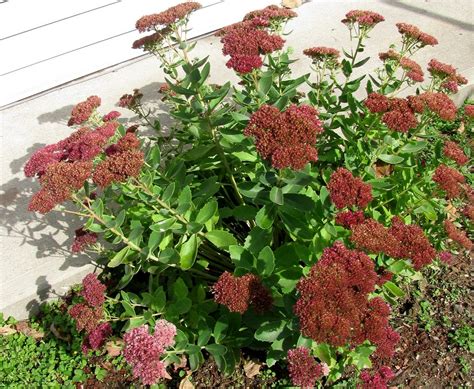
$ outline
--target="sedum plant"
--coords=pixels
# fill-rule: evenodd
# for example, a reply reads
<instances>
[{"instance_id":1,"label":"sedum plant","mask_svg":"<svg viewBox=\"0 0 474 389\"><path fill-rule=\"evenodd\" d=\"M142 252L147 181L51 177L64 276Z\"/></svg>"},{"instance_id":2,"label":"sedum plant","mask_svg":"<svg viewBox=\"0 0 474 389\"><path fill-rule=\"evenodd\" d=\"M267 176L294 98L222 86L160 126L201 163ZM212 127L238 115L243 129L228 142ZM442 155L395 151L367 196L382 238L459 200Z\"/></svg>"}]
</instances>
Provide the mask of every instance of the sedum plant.
<instances>
[{"instance_id":1,"label":"sedum plant","mask_svg":"<svg viewBox=\"0 0 474 389\"><path fill-rule=\"evenodd\" d=\"M235 73L241 82L218 85L209 82L211 67L208 58L193 58L193 43L186 40L187 22L200 4L189 2L137 20L137 30L150 33L132 44L156 56L166 76L160 94L174 123L165 135L138 90L121 97L119 105L138 114L143 122L128 128L118 122L119 112L99 114L100 98L93 96L75 106L69 124L77 129L66 139L38 150L24 168L27 176L37 176L42 187L31 199L30 210L45 213L53 210L82 217L85 225L77 231L72 251L90 251L103 271L109 290L94 276L84 280L83 302L73 306L69 312L85 335L85 350L99 348L112 331L109 322L122 322L125 342L124 356L143 383L152 384L169 375L165 367L171 364L197 369L209 353L223 372L231 373L239 359L241 348L265 351L267 365L286 362L292 383L305 388L345 380L349 364L363 387L385 387L393 376L389 366L400 336L390 325L391 308L403 294L404 285L421 278L419 270L437 260L448 262L452 254L472 249L473 191L470 169L473 105L458 109L448 96L468 81L453 67L434 59L429 62L426 74L411 56L438 43L434 37L407 23L398 23L399 41L380 54L380 66L372 72L365 68L364 51L373 29L385 19L375 12L358 10L348 12L342 22L348 28L353 46L349 51L315 46L303 51L312 62L306 75L293 77L291 50L285 47L285 25L296 13L274 6L248 13L242 21L218 31L228 71ZM439 123L463 122L463 131L441 131ZM157 131L153 136L141 132L143 126ZM403 98L406 87L412 94Z\"/></svg>"}]
</instances>

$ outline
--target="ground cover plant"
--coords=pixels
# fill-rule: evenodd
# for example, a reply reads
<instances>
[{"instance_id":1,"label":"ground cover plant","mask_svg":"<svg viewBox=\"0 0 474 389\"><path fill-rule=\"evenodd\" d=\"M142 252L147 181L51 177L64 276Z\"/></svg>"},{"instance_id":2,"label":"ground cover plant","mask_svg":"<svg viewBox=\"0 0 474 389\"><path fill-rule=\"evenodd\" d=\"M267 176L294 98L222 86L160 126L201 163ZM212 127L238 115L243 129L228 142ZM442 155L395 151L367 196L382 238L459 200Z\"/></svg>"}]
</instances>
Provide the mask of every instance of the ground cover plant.
<instances>
[{"instance_id":1,"label":"ground cover plant","mask_svg":"<svg viewBox=\"0 0 474 389\"><path fill-rule=\"evenodd\" d=\"M76 129L68 138L38 150L25 166L25 175L39 178L40 188L30 201L30 210L42 213L53 211L71 213L83 219L85 225L77 231L72 251L89 251L103 271L100 281L94 274L85 277L79 299L67 310L83 337L83 353L98 351L112 335L123 337L123 355L134 377L148 386L169 378L173 369L197 370L209 354L223 373L232 374L244 349L263 353L267 366L286 365L293 385L302 387L348 385L371 388L387 386L394 376L390 366L401 336L390 324L392 309L404 295L404 287L423 278L421 269L450 261L452 256L472 249L471 241L474 200L470 168L473 104L458 109L448 96L468 81L452 66L432 58L425 72L411 57L419 50L429 50L438 43L436 38L407 23L396 23L397 42L380 54L380 68L367 70L364 50L383 16L370 11L349 11L341 22L350 31L351 50L312 46L303 52L312 62L307 74L293 78L291 50L285 46L285 24L297 15L292 11L272 6L247 14L243 21L218 31L227 67L241 79L238 84L211 85L209 58L193 58L194 43L186 41L187 22L200 4L189 2L137 20L136 28L149 34L132 44L156 56L167 78L160 91L174 123L165 135L138 90L120 97L119 106L139 114L143 125L125 128L119 121L120 112L99 113L101 100L95 95L74 107L68 124ZM469 344L469 327L453 333L453 341L461 345ZM141 134L143 126L156 130L153 136ZM412 94L404 98L403 91L411 86Z\"/></svg>"}]
</instances>

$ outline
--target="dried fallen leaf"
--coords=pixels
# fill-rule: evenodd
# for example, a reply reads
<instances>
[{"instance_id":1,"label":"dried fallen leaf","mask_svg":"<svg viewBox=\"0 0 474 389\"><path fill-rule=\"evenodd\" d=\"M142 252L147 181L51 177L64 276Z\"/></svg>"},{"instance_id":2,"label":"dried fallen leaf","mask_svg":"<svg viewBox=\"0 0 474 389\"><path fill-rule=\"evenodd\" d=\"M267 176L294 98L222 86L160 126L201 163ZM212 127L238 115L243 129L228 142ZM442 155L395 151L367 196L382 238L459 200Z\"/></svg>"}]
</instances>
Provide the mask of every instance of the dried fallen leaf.
<instances>
[{"instance_id":1,"label":"dried fallen leaf","mask_svg":"<svg viewBox=\"0 0 474 389\"><path fill-rule=\"evenodd\" d=\"M17 331L22 333L27 336L33 337L36 340L42 339L44 336L44 332L33 328L27 323L27 322L23 321L22 322L18 322L15 326L15 327Z\"/></svg>"},{"instance_id":2,"label":"dried fallen leaf","mask_svg":"<svg viewBox=\"0 0 474 389\"><path fill-rule=\"evenodd\" d=\"M464 122L461 122L461 124L457 131L460 133L464 133L465 129Z\"/></svg>"},{"instance_id":3,"label":"dried fallen leaf","mask_svg":"<svg viewBox=\"0 0 474 389\"><path fill-rule=\"evenodd\" d=\"M194 385L193 384L189 379L190 376L189 375L182 379L179 385L179 389L194 389Z\"/></svg>"},{"instance_id":4,"label":"dried fallen leaf","mask_svg":"<svg viewBox=\"0 0 474 389\"><path fill-rule=\"evenodd\" d=\"M302 5L302 0L282 0L282 1L281 5L286 8L296 8Z\"/></svg>"},{"instance_id":5,"label":"dried fallen leaf","mask_svg":"<svg viewBox=\"0 0 474 389\"><path fill-rule=\"evenodd\" d=\"M105 346L108 356L113 357L119 356L122 350L124 342L120 339L118 340L113 340L106 342Z\"/></svg>"},{"instance_id":6,"label":"dried fallen leaf","mask_svg":"<svg viewBox=\"0 0 474 389\"><path fill-rule=\"evenodd\" d=\"M393 165L389 164L386 164L382 162L379 161L374 164L374 168L377 179L378 178L386 176L389 176L393 171Z\"/></svg>"},{"instance_id":7,"label":"dried fallen leaf","mask_svg":"<svg viewBox=\"0 0 474 389\"><path fill-rule=\"evenodd\" d=\"M458 213L456 207L453 206L451 202L448 202L448 204L445 208L445 209L447 213L447 219L451 221L453 221L457 219Z\"/></svg>"},{"instance_id":8,"label":"dried fallen leaf","mask_svg":"<svg viewBox=\"0 0 474 389\"><path fill-rule=\"evenodd\" d=\"M245 373L246 377L251 378L252 378L260 373L260 370L262 366L262 364L251 360L247 362L246 362L243 368Z\"/></svg>"},{"instance_id":9,"label":"dried fallen leaf","mask_svg":"<svg viewBox=\"0 0 474 389\"><path fill-rule=\"evenodd\" d=\"M0 327L0 335L5 336L13 334L17 332L15 328L10 327L10 325L6 325L8 326L4 326Z\"/></svg>"}]
</instances>

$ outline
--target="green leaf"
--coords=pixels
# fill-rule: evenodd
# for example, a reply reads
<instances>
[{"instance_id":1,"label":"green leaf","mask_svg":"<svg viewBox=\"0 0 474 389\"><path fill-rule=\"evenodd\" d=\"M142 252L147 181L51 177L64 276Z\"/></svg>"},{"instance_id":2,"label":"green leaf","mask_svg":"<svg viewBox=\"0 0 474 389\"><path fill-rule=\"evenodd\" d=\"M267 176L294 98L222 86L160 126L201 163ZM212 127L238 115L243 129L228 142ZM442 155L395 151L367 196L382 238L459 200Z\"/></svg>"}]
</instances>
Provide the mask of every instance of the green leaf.
<instances>
[{"instance_id":1,"label":"green leaf","mask_svg":"<svg viewBox=\"0 0 474 389\"><path fill-rule=\"evenodd\" d=\"M213 343L215 344L209 344L205 346L206 350L211 353L214 357L217 356L222 356L227 352L227 348L223 345Z\"/></svg>"},{"instance_id":2,"label":"green leaf","mask_svg":"<svg viewBox=\"0 0 474 389\"><path fill-rule=\"evenodd\" d=\"M404 293L397 285L390 281L388 281L383 284L383 288L388 290L393 296L398 297L403 297L404 295Z\"/></svg>"},{"instance_id":3,"label":"green leaf","mask_svg":"<svg viewBox=\"0 0 474 389\"><path fill-rule=\"evenodd\" d=\"M286 322L283 320L279 320L277 321L267 322L259 327L255 333L254 338L260 341L267 342L274 342L283 331L285 327Z\"/></svg>"},{"instance_id":4,"label":"green leaf","mask_svg":"<svg viewBox=\"0 0 474 389\"><path fill-rule=\"evenodd\" d=\"M163 234L159 232L153 231L152 231L149 237L148 243L147 245L151 253L152 252L153 252L160 243L163 238Z\"/></svg>"},{"instance_id":5,"label":"green leaf","mask_svg":"<svg viewBox=\"0 0 474 389\"><path fill-rule=\"evenodd\" d=\"M258 82L257 89L258 94L263 97L266 96L272 85L273 77L273 72L264 72L262 76Z\"/></svg>"},{"instance_id":6,"label":"green leaf","mask_svg":"<svg viewBox=\"0 0 474 389\"><path fill-rule=\"evenodd\" d=\"M428 144L428 142L426 141L416 141L405 144L399 151L399 152L404 153L416 153L420 151L425 148Z\"/></svg>"},{"instance_id":7,"label":"green leaf","mask_svg":"<svg viewBox=\"0 0 474 389\"><path fill-rule=\"evenodd\" d=\"M282 189L278 187L272 187L271 191L270 192L270 200L274 203L278 205L283 205L284 202Z\"/></svg>"},{"instance_id":8,"label":"green leaf","mask_svg":"<svg viewBox=\"0 0 474 389\"><path fill-rule=\"evenodd\" d=\"M214 216L216 212L218 207L217 202L215 199L211 199L208 203L205 204L203 208L201 208L197 215L195 220L197 223L204 224Z\"/></svg>"},{"instance_id":9,"label":"green leaf","mask_svg":"<svg viewBox=\"0 0 474 389\"><path fill-rule=\"evenodd\" d=\"M257 212L255 219L257 226L263 229L268 229L272 227L275 216L274 210L273 206L265 205Z\"/></svg>"},{"instance_id":10,"label":"green leaf","mask_svg":"<svg viewBox=\"0 0 474 389\"><path fill-rule=\"evenodd\" d=\"M237 245L237 241L234 236L230 233L226 231L222 230L214 230L206 233L206 238L217 247L220 248L227 248L231 245Z\"/></svg>"},{"instance_id":11,"label":"green leaf","mask_svg":"<svg viewBox=\"0 0 474 389\"><path fill-rule=\"evenodd\" d=\"M198 240L196 234L192 234L186 242L182 244L180 251L180 265L183 270L187 270L191 268L195 262L198 250Z\"/></svg>"},{"instance_id":12,"label":"green leaf","mask_svg":"<svg viewBox=\"0 0 474 389\"><path fill-rule=\"evenodd\" d=\"M150 228L152 231L161 232L165 232L169 230L171 226L173 226L175 224L176 220L174 217L170 217L172 218L162 220L150 226Z\"/></svg>"},{"instance_id":13,"label":"green leaf","mask_svg":"<svg viewBox=\"0 0 474 389\"><path fill-rule=\"evenodd\" d=\"M404 158L396 155L382 154L378 156L379 159L386 163L391 164L398 164L404 161Z\"/></svg>"},{"instance_id":14,"label":"green leaf","mask_svg":"<svg viewBox=\"0 0 474 389\"><path fill-rule=\"evenodd\" d=\"M173 284L172 288L175 299L178 300L187 297L189 293L187 285L185 283L181 277L179 277Z\"/></svg>"},{"instance_id":15,"label":"green leaf","mask_svg":"<svg viewBox=\"0 0 474 389\"><path fill-rule=\"evenodd\" d=\"M259 254L257 260L257 272L263 276L267 276L271 275L275 267L275 257L272 250L269 246L265 246Z\"/></svg>"},{"instance_id":16,"label":"green leaf","mask_svg":"<svg viewBox=\"0 0 474 389\"><path fill-rule=\"evenodd\" d=\"M122 248L110 261L107 265L108 267L112 268L116 267L120 265L125 261L131 250L130 247L126 246L127 247Z\"/></svg>"}]
</instances>

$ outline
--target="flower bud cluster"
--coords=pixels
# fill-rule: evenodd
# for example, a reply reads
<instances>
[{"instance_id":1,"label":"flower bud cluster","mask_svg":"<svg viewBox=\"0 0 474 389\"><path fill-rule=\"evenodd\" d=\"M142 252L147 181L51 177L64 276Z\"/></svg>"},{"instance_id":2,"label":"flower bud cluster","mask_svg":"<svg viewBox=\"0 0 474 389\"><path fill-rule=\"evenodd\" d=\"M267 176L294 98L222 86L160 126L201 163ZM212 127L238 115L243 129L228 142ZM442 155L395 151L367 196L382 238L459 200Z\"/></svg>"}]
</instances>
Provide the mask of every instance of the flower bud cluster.
<instances>
[{"instance_id":1,"label":"flower bud cluster","mask_svg":"<svg viewBox=\"0 0 474 389\"><path fill-rule=\"evenodd\" d=\"M318 117L318 113L315 108L305 105L300 106L292 105L284 112L280 112L275 106L264 105L251 116L248 126L244 129L244 134L255 138L256 149L262 158L270 160L273 167L277 169L281 169L289 167L295 170L301 170L308 162L315 162L317 159L317 153L316 146L317 135L323 131L322 124Z\"/></svg>"},{"instance_id":2,"label":"flower bud cluster","mask_svg":"<svg viewBox=\"0 0 474 389\"><path fill-rule=\"evenodd\" d=\"M457 110L456 106L452 100L445 93L435 92L424 92L419 95L413 96L408 96L408 101L410 106L415 112L419 113L423 113L425 109L426 109L440 117L443 120L453 121L456 118Z\"/></svg>"},{"instance_id":3,"label":"flower bud cluster","mask_svg":"<svg viewBox=\"0 0 474 389\"><path fill-rule=\"evenodd\" d=\"M297 348L288 350L287 356L288 364L288 372L293 385L303 388L313 388L317 379L319 379L323 374L323 370L321 364L317 363L314 357L312 357L308 348L302 347L297 347Z\"/></svg>"},{"instance_id":4,"label":"flower bud cluster","mask_svg":"<svg viewBox=\"0 0 474 389\"><path fill-rule=\"evenodd\" d=\"M466 233L455 226L454 223L446 219L444 223L444 227L445 231L449 238L467 250L471 250L474 246L473 242L469 239Z\"/></svg>"},{"instance_id":5,"label":"flower bud cluster","mask_svg":"<svg viewBox=\"0 0 474 389\"><path fill-rule=\"evenodd\" d=\"M197 2L185 2L172 7L171 7L164 11L159 13L144 16L137 20L135 26L138 31L141 32L157 30L156 28L167 27L177 22L182 19L186 18L192 12L202 8L201 4Z\"/></svg>"},{"instance_id":6,"label":"flower bud cluster","mask_svg":"<svg viewBox=\"0 0 474 389\"><path fill-rule=\"evenodd\" d=\"M145 385L154 385L159 379L167 376L165 364L159 359L167 348L173 345L176 334L176 327L171 323L161 319L156 322L154 334L150 334L148 325L142 325L127 332L124 336L125 347L123 353L125 359L133 368L133 374L135 378L140 378Z\"/></svg>"},{"instance_id":7,"label":"flower bud cluster","mask_svg":"<svg viewBox=\"0 0 474 389\"><path fill-rule=\"evenodd\" d=\"M265 20L273 22L284 22L288 20L297 16L297 13L289 9L283 8L275 5L271 5L259 10L251 11L244 16L244 21L257 19L258 20Z\"/></svg>"},{"instance_id":8,"label":"flower bud cluster","mask_svg":"<svg viewBox=\"0 0 474 389\"><path fill-rule=\"evenodd\" d=\"M444 143L443 152L444 156L454 161L459 165L465 165L469 160L469 159L465 154L461 147L455 142L451 141L445 141Z\"/></svg>"},{"instance_id":9,"label":"flower bud cluster","mask_svg":"<svg viewBox=\"0 0 474 389\"><path fill-rule=\"evenodd\" d=\"M87 121L90 117L96 108L98 108L101 104L101 99L97 96L90 96L84 101L77 104L73 109L71 113L71 117L68 122L68 126L77 125L81 124Z\"/></svg>"},{"instance_id":10,"label":"flower bud cluster","mask_svg":"<svg viewBox=\"0 0 474 389\"><path fill-rule=\"evenodd\" d=\"M417 27L413 25L405 23L397 23L396 25L400 34L402 35L405 42L410 46L414 44L423 47L429 45L433 46L438 44L438 40L434 37L428 34L423 32Z\"/></svg>"},{"instance_id":11,"label":"flower bud cluster","mask_svg":"<svg viewBox=\"0 0 474 389\"><path fill-rule=\"evenodd\" d=\"M382 122L386 124L388 128L392 129L392 130L405 133L419 125L413 110L406 99L396 98L390 98L378 93L370 93L364 103L371 113L383 113L382 118Z\"/></svg>"},{"instance_id":12,"label":"flower bud cluster","mask_svg":"<svg viewBox=\"0 0 474 389\"><path fill-rule=\"evenodd\" d=\"M396 376L389 367L385 366L381 366L377 371L371 374L369 370L363 370L360 374L360 378L362 382L361 389L388 389L388 383Z\"/></svg>"},{"instance_id":13,"label":"flower bud cluster","mask_svg":"<svg viewBox=\"0 0 474 389\"><path fill-rule=\"evenodd\" d=\"M340 52L334 48L324 47L314 47L303 50L303 54L307 56L312 59L313 63L317 68L321 68L325 67L328 69L334 69L340 66L338 59L340 56Z\"/></svg>"},{"instance_id":14,"label":"flower bud cluster","mask_svg":"<svg viewBox=\"0 0 474 389\"><path fill-rule=\"evenodd\" d=\"M383 16L375 12L366 10L352 10L346 13L345 18L340 21L349 26L353 26L354 24L358 24L363 27L373 27L377 24L385 20Z\"/></svg>"},{"instance_id":15,"label":"flower bud cluster","mask_svg":"<svg viewBox=\"0 0 474 389\"><path fill-rule=\"evenodd\" d=\"M365 208L372 200L372 189L371 185L366 183L358 177L354 177L351 172L344 168L338 168L331 176L330 180L327 187L328 188L331 200L339 210L341 208L355 206L359 208ZM358 220L361 218L361 214L351 215ZM346 213L342 218L351 217Z\"/></svg>"},{"instance_id":16,"label":"flower bud cluster","mask_svg":"<svg viewBox=\"0 0 474 389\"><path fill-rule=\"evenodd\" d=\"M243 314L252 306L257 313L263 313L271 308L273 301L270 291L263 285L259 277L253 274L249 273L243 276L237 277L226 271L219 278L212 288L214 296L214 300L219 304L225 305L231 312L237 312Z\"/></svg>"},{"instance_id":17,"label":"flower bud cluster","mask_svg":"<svg viewBox=\"0 0 474 389\"><path fill-rule=\"evenodd\" d=\"M436 81L440 83L440 86L446 90L446 92L456 93L458 90L458 86L462 85L467 84L468 80L464 77L462 75L458 74L456 69L452 66L448 64L443 63L433 58L428 64L428 71Z\"/></svg>"},{"instance_id":18,"label":"flower bud cluster","mask_svg":"<svg viewBox=\"0 0 474 389\"><path fill-rule=\"evenodd\" d=\"M379 278L374 269L374 262L363 252L348 249L340 242L336 242L332 247L325 249L321 258L311 269L309 275L298 282L297 288L300 295L295 306L295 314L299 317L302 334L318 342L328 343L334 346L348 345L352 347L362 344L365 340L369 340L380 348L376 353L383 357L389 357L393 355L398 336L389 326L388 319L390 312L389 306L380 298L369 299L369 294L373 292Z\"/></svg>"},{"instance_id":19,"label":"flower bud cluster","mask_svg":"<svg viewBox=\"0 0 474 389\"><path fill-rule=\"evenodd\" d=\"M98 237L96 233L90 232L85 230L81 227L75 231L75 236L74 241L71 247L71 251L74 253L78 253L83 251L89 246L94 245L97 241Z\"/></svg>"},{"instance_id":20,"label":"flower bud cluster","mask_svg":"<svg viewBox=\"0 0 474 389\"><path fill-rule=\"evenodd\" d=\"M437 183L440 188L446 192L446 196L450 199L458 197L462 194L463 190L463 185L465 182L465 177L457 170L447 166L441 163L436 169L432 177L433 181Z\"/></svg>"}]
</instances>

